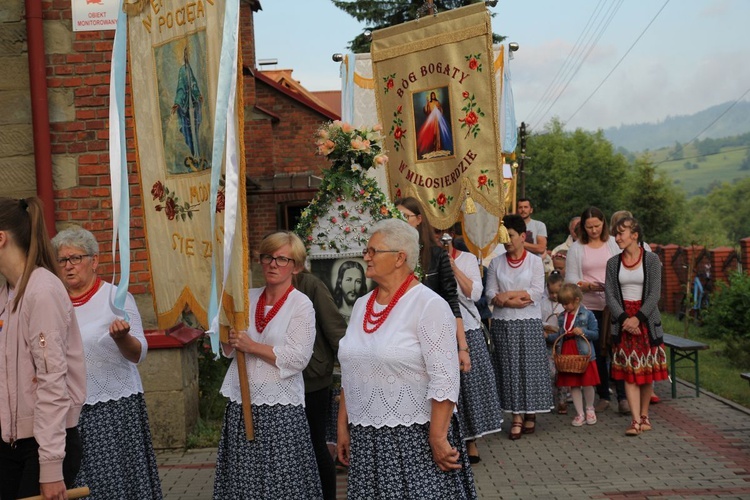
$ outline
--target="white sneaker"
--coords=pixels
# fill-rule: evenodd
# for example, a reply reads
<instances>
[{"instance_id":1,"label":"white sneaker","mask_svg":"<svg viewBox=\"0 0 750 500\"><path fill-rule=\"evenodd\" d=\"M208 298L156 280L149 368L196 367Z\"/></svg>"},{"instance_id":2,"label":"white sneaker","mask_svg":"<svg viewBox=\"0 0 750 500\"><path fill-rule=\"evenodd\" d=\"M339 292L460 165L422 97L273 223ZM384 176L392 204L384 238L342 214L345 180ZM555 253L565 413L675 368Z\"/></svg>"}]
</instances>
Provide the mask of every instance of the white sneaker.
<instances>
[{"instance_id":1,"label":"white sneaker","mask_svg":"<svg viewBox=\"0 0 750 500\"><path fill-rule=\"evenodd\" d=\"M583 426L586 421L585 417L582 415L578 415L573 419L572 424L572 426L576 427L580 427Z\"/></svg>"},{"instance_id":2,"label":"white sneaker","mask_svg":"<svg viewBox=\"0 0 750 500\"><path fill-rule=\"evenodd\" d=\"M597 423L597 418L594 407L590 407L586 409L585 423L589 425L593 425Z\"/></svg>"}]
</instances>

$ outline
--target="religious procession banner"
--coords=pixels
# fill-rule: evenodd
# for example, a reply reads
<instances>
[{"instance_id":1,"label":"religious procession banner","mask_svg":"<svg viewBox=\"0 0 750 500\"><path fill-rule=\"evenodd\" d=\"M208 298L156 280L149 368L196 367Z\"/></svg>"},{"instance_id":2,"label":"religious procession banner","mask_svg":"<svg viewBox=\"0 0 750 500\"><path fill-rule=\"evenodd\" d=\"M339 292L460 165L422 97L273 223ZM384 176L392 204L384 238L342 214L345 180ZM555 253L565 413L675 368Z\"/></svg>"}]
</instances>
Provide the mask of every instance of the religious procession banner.
<instances>
[{"instance_id":1,"label":"religious procession banner","mask_svg":"<svg viewBox=\"0 0 750 500\"><path fill-rule=\"evenodd\" d=\"M130 9L128 32L138 170L140 175L147 245L151 267L152 288L159 326L165 328L174 325L185 308L189 307L204 327L209 328L209 313L212 291L212 263L220 270L215 275L223 276L224 254L231 250L230 272L221 301L223 313L221 323L244 329L247 325L248 260L244 187L245 173L241 139L234 141L228 136L226 153L213 154L215 117L233 107L238 111L229 120L231 128L241 131L242 119L241 90L225 109L216 109L222 47L225 0L160 0L145 3L142 8ZM212 167L221 162L221 182L212 182ZM233 231L238 235L227 245L224 235Z\"/></svg>"},{"instance_id":2,"label":"religious procession banner","mask_svg":"<svg viewBox=\"0 0 750 500\"><path fill-rule=\"evenodd\" d=\"M490 16L483 2L374 32L371 49L377 109L383 123L389 160L389 188L393 196L413 196L422 201L430 221L435 227L448 227L461 218L461 206L469 213L476 199L487 212L498 217L502 215L502 161Z\"/></svg>"}]
</instances>

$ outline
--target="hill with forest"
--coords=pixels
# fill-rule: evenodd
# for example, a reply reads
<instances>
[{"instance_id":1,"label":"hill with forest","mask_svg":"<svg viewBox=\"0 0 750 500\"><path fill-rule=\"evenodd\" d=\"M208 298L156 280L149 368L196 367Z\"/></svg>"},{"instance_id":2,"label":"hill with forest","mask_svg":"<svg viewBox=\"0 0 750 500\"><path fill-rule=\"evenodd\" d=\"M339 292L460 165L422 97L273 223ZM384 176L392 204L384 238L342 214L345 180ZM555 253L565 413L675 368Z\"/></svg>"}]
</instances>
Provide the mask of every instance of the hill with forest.
<instances>
[{"instance_id":1,"label":"hill with forest","mask_svg":"<svg viewBox=\"0 0 750 500\"><path fill-rule=\"evenodd\" d=\"M704 110L691 115L670 116L656 123L646 123L623 125L603 130L605 137L618 148L623 148L631 152L639 152L673 146L675 142L684 143L693 139L705 128L720 116L722 117L702 134L701 139L714 139L740 135L750 132L750 101L739 101L730 109L732 102L728 102L710 107Z\"/></svg>"}]
</instances>

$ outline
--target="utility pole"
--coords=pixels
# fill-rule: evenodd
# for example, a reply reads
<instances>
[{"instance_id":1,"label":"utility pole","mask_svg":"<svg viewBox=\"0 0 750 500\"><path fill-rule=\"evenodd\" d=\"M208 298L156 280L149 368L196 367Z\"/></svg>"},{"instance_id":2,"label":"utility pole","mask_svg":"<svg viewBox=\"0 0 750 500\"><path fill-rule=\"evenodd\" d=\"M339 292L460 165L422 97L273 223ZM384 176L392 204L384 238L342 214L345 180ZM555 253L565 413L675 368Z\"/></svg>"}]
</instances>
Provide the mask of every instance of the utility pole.
<instances>
[{"instance_id":1,"label":"utility pole","mask_svg":"<svg viewBox=\"0 0 750 500\"><path fill-rule=\"evenodd\" d=\"M520 148L519 167L518 174L520 182L520 198L525 198L525 177L524 164L526 157L526 125L523 121L520 126L519 136L520 138Z\"/></svg>"}]
</instances>

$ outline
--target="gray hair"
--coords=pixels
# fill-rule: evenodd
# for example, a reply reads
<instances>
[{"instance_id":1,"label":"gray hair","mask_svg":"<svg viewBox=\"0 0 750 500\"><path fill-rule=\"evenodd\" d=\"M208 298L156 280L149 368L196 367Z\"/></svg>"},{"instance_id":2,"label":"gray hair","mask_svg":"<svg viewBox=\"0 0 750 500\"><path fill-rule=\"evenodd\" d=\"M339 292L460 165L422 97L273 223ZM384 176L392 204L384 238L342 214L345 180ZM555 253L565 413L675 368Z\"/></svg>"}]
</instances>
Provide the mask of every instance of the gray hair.
<instances>
[{"instance_id":1,"label":"gray hair","mask_svg":"<svg viewBox=\"0 0 750 500\"><path fill-rule=\"evenodd\" d=\"M51 241L56 253L62 246L66 246L83 250L88 255L99 255L99 246L97 240L91 232L81 227L74 226L66 229L58 233Z\"/></svg>"},{"instance_id":2,"label":"gray hair","mask_svg":"<svg viewBox=\"0 0 750 500\"><path fill-rule=\"evenodd\" d=\"M403 220L393 218L379 221L373 227L371 235L381 234L384 240L385 245L391 250L397 250L405 252L407 266L410 270L414 270L417 264L419 256L419 234L416 229Z\"/></svg>"}]
</instances>

